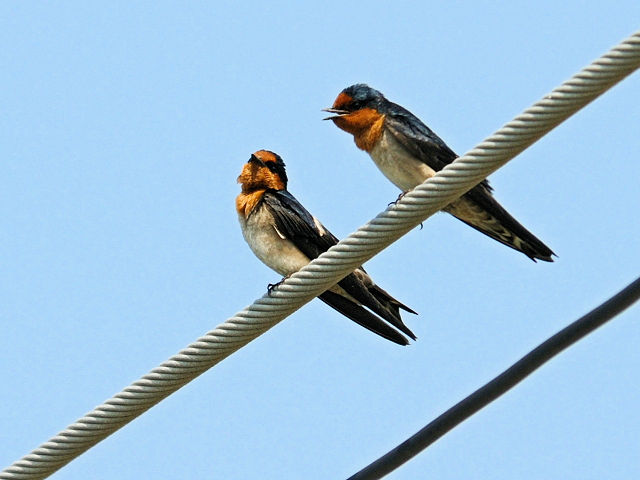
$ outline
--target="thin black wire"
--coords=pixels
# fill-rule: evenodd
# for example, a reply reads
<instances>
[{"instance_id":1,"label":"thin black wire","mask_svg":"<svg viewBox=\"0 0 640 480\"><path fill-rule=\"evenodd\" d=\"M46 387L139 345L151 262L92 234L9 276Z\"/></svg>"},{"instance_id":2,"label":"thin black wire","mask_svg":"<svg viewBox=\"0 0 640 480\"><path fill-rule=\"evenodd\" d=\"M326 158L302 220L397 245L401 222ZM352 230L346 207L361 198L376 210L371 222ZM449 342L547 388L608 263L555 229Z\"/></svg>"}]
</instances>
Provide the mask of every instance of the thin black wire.
<instances>
[{"instance_id":1,"label":"thin black wire","mask_svg":"<svg viewBox=\"0 0 640 480\"><path fill-rule=\"evenodd\" d=\"M415 434L386 454L352 476L347 480L370 480L379 479L391 472L425 449L456 426L512 388L556 355L610 320L630 306L640 298L640 276L621 291L599 306L548 339L522 358L501 374L435 419Z\"/></svg>"}]
</instances>

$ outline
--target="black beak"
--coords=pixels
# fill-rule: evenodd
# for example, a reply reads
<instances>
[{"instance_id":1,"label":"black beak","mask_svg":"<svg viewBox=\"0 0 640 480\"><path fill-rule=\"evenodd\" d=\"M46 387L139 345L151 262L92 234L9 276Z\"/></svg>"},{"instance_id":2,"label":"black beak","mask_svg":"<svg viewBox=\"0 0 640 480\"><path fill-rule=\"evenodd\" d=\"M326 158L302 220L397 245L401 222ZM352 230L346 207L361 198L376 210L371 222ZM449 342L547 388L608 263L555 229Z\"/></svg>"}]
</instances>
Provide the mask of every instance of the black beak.
<instances>
[{"instance_id":1,"label":"black beak","mask_svg":"<svg viewBox=\"0 0 640 480\"><path fill-rule=\"evenodd\" d=\"M258 157L253 154L252 154L249 160L249 163L256 163L261 166L264 166L264 162L258 158Z\"/></svg>"},{"instance_id":2,"label":"black beak","mask_svg":"<svg viewBox=\"0 0 640 480\"><path fill-rule=\"evenodd\" d=\"M325 108L327 109L322 109L322 111L336 114L322 119L325 120L331 120L336 118L340 118L341 116L349 114L350 112L346 110L337 109L333 108Z\"/></svg>"}]
</instances>

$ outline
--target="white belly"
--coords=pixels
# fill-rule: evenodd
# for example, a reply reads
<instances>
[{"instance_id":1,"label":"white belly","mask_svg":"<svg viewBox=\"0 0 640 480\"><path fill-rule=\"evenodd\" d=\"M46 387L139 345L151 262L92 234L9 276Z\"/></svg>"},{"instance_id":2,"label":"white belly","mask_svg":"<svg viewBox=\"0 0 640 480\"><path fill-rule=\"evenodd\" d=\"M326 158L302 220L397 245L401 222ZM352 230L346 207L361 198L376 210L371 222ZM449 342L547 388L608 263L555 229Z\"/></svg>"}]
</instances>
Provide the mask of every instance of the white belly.
<instances>
[{"instance_id":1,"label":"white belly","mask_svg":"<svg viewBox=\"0 0 640 480\"><path fill-rule=\"evenodd\" d=\"M404 192L411 190L435 174L434 170L424 163L417 160L394 138L392 134L385 130L380 139L370 153L370 155L376 165L389 180Z\"/></svg>"},{"instance_id":2,"label":"white belly","mask_svg":"<svg viewBox=\"0 0 640 480\"><path fill-rule=\"evenodd\" d=\"M271 214L265 207L261 206L249 216L248 222L241 214L239 219L244 237L254 254L266 265L284 277L294 273L310 262L309 258L305 255L289 240L281 237L275 227Z\"/></svg>"},{"instance_id":3,"label":"white belly","mask_svg":"<svg viewBox=\"0 0 640 480\"><path fill-rule=\"evenodd\" d=\"M284 277L288 276L296 272L309 263L310 259L299 250L290 240L283 238L274 226L273 217L265 207L258 207L259 209L251 214L248 221L242 215L238 216L244 238L255 255L266 265ZM343 296L357 304L361 304L338 285L334 285L330 290ZM361 275L368 277L363 271ZM372 285L373 280L368 279Z\"/></svg>"}]
</instances>

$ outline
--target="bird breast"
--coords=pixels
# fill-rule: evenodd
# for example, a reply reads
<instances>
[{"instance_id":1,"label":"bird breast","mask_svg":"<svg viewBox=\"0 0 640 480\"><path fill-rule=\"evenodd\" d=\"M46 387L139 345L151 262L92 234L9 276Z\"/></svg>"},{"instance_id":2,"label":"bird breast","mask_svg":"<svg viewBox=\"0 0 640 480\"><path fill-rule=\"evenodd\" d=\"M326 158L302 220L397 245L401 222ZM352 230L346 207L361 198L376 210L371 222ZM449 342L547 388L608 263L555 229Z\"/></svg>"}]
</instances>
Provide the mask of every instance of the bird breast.
<instances>
[{"instance_id":1,"label":"bird breast","mask_svg":"<svg viewBox=\"0 0 640 480\"><path fill-rule=\"evenodd\" d=\"M273 216L264 205L260 205L246 218L242 215L238 215L243 235L254 254L266 265L284 277L294 273L310 262L309 258L305 255L289 240L277 230Z\"/></svg>"},{"instance_id":2,"label":"bird breast","mask_svg":"<svg viewBox=\"0 0 640 480\"><path fill-rule=\"evenodd\" d=\"M370 152L370 156L376 165L385 176L394 184L404 192L411 190L429 178L435 175L435 171L409 153L395 138L392 133L385 129L382 134L381 138Z\"/></svg>"}]
</instances>

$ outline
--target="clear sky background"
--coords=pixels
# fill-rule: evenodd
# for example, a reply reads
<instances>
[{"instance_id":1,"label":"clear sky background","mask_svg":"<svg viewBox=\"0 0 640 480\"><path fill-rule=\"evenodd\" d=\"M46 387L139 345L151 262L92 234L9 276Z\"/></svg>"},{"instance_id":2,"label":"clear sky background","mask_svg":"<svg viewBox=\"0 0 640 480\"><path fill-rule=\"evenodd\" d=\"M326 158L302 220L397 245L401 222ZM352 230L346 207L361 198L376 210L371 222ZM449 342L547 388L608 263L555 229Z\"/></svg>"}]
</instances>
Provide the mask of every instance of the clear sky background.
<instances>
[{"instance_id":1,"label":"clear sky background","mask_svg":"<svg viewBox=\"0 0 640 480\"><path fill-rule=\"evenodd\" d=\"M239 170L252 152L265 147L281 154L288 166L291 192L341 238L386 208L398 193L348 135L320 118L343 87L364 81L415 113L461 154L640 26L639 1L599 1L535 2L249 2L238 5L208 2L3 2L0 6L0 398L0 465L7 466L264 293L267 284L280 279L254 257L242 239L234 208ZM533 347L626 285L640 273L640 76L638 72L544 138L490 178L499 201L560 256L554 264L535 263L441 213L366 264L375 281L421 314L405 318L419 340L404 349L369 333L316 300L58 472L58 479L113 478L328 479L352 475L515 361ZM619 479L640 478L640 310L637 306L576 345L388 478Z\"/></svg>"}]
</instances>

